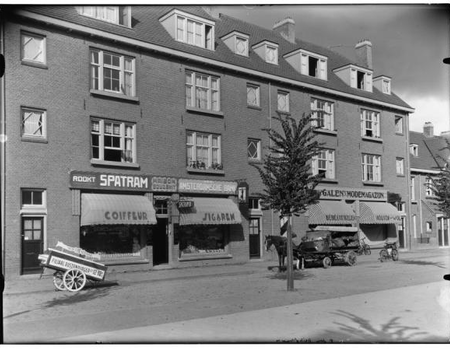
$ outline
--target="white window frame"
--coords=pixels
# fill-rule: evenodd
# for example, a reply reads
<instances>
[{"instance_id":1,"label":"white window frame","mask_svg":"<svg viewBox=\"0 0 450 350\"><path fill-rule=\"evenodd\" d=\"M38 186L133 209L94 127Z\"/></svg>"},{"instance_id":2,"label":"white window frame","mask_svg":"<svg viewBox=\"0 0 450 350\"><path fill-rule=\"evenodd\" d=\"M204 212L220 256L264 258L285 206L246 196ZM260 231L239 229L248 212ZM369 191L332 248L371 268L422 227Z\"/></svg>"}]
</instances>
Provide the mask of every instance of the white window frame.
<instances>
[{"instance_id":1,"label":"white window frame","mask_svg":"<svg viewBox=\"0 0 450 350\"><path fill-rule=\"evenodd\" d=\"M394 118L395 128L395 132L398 134L403 134L403 116L398 116L397 114Z\"/></svg>"},{"instance_id":2,"label":"white window frame","mask_svg":"<svg viewBox=\"0 0 450 350\"><path fill-rule=\"evenodd\" d=\"M404 176L405 174L405 165L404 158L397 157L396 160L396 174L399 175Z\"/></svg>"},{"instance_id":3,"label":"white window frame","mask_svg":"<svg viewBox=\"0 0 450 350\"><path fill-rule=\"evenodd\" d=\"M362 154L362 179L364 182L381 183L381 156L373 154Z\"/></svg>"},{"instance_id":4,"label":"white window frame","mask_svg":"<svg viewBox=\"0 0 450 350\"><path fill-rule=\"evenodd\" d=\"M47 65L46 42L46 36L34 33L26 32L21 32L21 58L22 62L35 64L42 65ZM34 43L34 48L33 52L29 52L26 46L30 44L30 43Z\"/></svg>"},{"instance_id":5,"label":"white window frame","mask_svg":"<svg viewBox=\"0 0 450 350\"><path fill-rule=\"evenodd\" d=\"M222 170L221 141L221 135L217 134L193 131L187 131L186 137L187 167L207 170ZM198 144L198 137L202 137L204 141L207 140L207 144ZM207 152L202 157L199 157L198 152L200 148ZM214 156L214 151L216 151L216 156ZM215 139L217 143L213 143Z\"/></svg>"},{"instance_id":6,"label":"white window frame","mask_svg":"<svg viewBox=\"0 0 450 350\"><path fill-rule=\"evenodd\" d=\"M431 197L435 196L435 190L433 184L433 180L427 176L425 179L425 184L424 182L425 190L425 194L427 197Z\"/></svg>"},{"instance_id":7,"label":"white window frame","mask_svg":"<svg viewBox=\"0 0 450 350\"><path fill-rule=\"evenodd\" d=\"M90 144L91 152L91 159L95 162L104 162L118 164L137 164L136 124L127 122L98 118L91 118L91 128L90 126L91 140ZM105 150L110 150L121 151L121 160L119 161L105 159ZM105 137L114 137L119 139L119 146L117 147L105 145ZM112 129L118 125L119 129L119 133L117 134L106 133L106 126L112 124ZM94 135L98 137L98 146L93 144L93 140ZM94 157L94 147L98 149L98 157ZM94 128L94 123L98 123L98 128ZM131 135L126 132L131 131Z\"/></svg>"},{"instance_id":8,"label":"white window frame","mask_svg":"<svg viewBox=\"0 0 450 350\"><path fill-rule=\"evenodd\" d=\"M278 47L274 46L275 45L266 44L265 49L265 60L266 62L271 64L278 65Z\"/></svg>"},{"instance_id":9,"label":"white window frame","mask_svg":"<svg viewBox=\"0 0 450 350\"><path fill-rule=\"evenodd\" d=\"M289 93L290 92L282 91L278 91L277 96L277 110L281 112L288 113L290 112Z\"/></svg>"},{"instance_id":10,"label":"white window frame","mask_svg":"<svg viewBox=\"0 0 450 350\"><path fill-rule=\"evenodd\" d=\"M301 74L317 78L323 80L327 80L327 57L315 54L304 50L300 50L300 70ZM314 74L310 74L310 64L312 59L316 60L317 62L316 68Z\"/></svg>"},{"instance_id":11,"label":"white window frame","mask_svg":"<svg viewBox=\"0 0 450 350\"><path fill-rule=\"evenodd\" d=\"M335 173L335 150L331 149L323 149L318 152L318 154L312 157L312 171L313 175L325 174L324 178L327 179L333 180L336 178Z\"/></svg>"},{"instance_id":12,"label":"white window frame","mask_svg":"<svg viewBox=\"0 0 450 350\"><path fill-rule=\"evenodd\" d=\"M382 92L386 94L390 94L391 93L390 80L386 79L382 79Z\"/></svg>"},{"instance_id":13,"label":"white window frame","mask_svg":"<svg viewBox=\"0 0 450 350\"><path fill-rule=\"evenodd\" d=\"M136 74L135 58L112 52L91 48L89 53L90 55L90 89L96 91L103 91L109 93L134 97L136 94ZM105 80L106 78L104 73L105 69L118 72L118 76L119 86L117 90L105 88ZM119 59L119 65L106 64L104 59L106 54ZM95 61L96 54L98 58L98 62Z\"/></svg>"},{"instance_id":14,"label":"white window frame","mask_svg":"<svg viewBox=\"0 0 450 350\"><path fill-rule=\"evenodd\" d=\"M416 191L415 178L413 175L411 178L411 201L416 201Z\"/></svg>"},{"instance_id":15,"label":"white window frame","mask_svg":"<svg viewBox=\"0 0 450 350\"><path fill-rule=\"evenodd\" d=\"M410 151L411 155L416 156L414 157L418 157L418 148L419 148L417 144L410 144Z\"/></svg>"},{"instance_id":16,"label":"white window frame","mask_svg":"<svg viewBox=\"0 0 450 350\"><path fill-rule=\"evenodd\" d=\"M357 89L365 91L372 92L373 90L373 75L370 71L366 70L358 69L351 65L350 70L350 86ZM358 74L363 75L363 77L362 81L359 81L358 76Z\"/></svg>"},{"instance_id":17,"label":"white window frame","mask_svg":"<svg viewBox=\"0 0 450 350\"><path fill-rule=\"evenodd\" d=\"M175 33L175 39L180 42L186 43L191 45L204 48L210 50L214 50L214 32L215 28L214 23L202 19L198 17L195 18L187 15L176 12L175 24L176 28Z\"/></svg>"},{"instance_id":18,"label":"white window frame","mask_svg":"<svg viewBox=\"0 0 450 350\"><path fill-rule=\"evenodd\" d=\"M253 107L260 107L260 87L256 85L252 84L247 84L247 105ZM251 95L250 95L253 91L254 97L253 99Z\"/></svg>"},{"instance_id":19,"label":"white window frame","mask_svg":"<svg viewBox=\"0 0 450 350\"><path fill-rule=\"evenodd\" d=\"M41 109L26 107L21 107L21 134L22 138L26 139L41 140L47 140L47 113L45 110ZM25 122L33 116L31 115L35 115L39 116L39 119L34 121L31 126ZM32 133L28 132L30 127L31 127L36 131ZM36 135L37 130L41 130L41 135Z\"/></svg>"},{"instance_id":20,"label":"white window frame","mask_svg":"<svg viewBox=\"0 0 450 350\"><path fill-rule=\"evenodd\" d=\"M313 97L311 101L312 125L321 129L326 130L334 131L334 103L329 101L324 100ZM319 117L322 116L322 118Z\"/></svg>"},{"instance_id":21,"label":"white window frame","mask_svg":"<svg viewBox=\"0 0 450 350\"><path fill-rule=\"evenodd\" d=\"M261 159L261 140L252 138L249 138L247 141L247 155L249 160L252 161L260 161ZM249 147L253 145L257 146L256 147L256 154L257 155L253 156L249 153Z\"/></svg>"},{"instance_id":22,"label":"white window frame","mask_svg":"<svg viewBox=\"0 0 450 350\"><path fill-rule=\"evenodd\" d=\"M248 37L245 37L241 35L236 35L235 38L235 53L242 56L248 57L249 55L249 42ZM239 50L239 46L241 46L244 48L240 49Z\"/></svg>"},{"instance_id":23,"label":"white window frame","mask_svg":"<svg viewBox=\"0 0 450 350\"><path fill-rule=\"evenodd\" d=\"M360 115L361 117L361 137L377 138L381 138L380 131L380 113L375 111L365 109L361 109Z\"/></svg>"},{"instance_id":24,"label":"white window frame","mask_svg":"<svg viewBox=\"0 0 450 350\"><path fill-rule=\"evenodd\" d=\"M46 202L46 190L44 189L30 188L21 188L21 209L25 211L41 210L46 208L47 207ZM25 204L24 201L24 192L31 192L32 194L32 198L35 192L37 192L41 193L42 203L38 204L32 204L34 203L29 204Z\"/></svg>"},{"instance_id":25,"label":"white window frame","mask_svg":"<svg viewBox=\"0 0 450 350\"><path fill-rule=\"evenodd\" d=\"M220 111L220 78L209 74L186 70L185 81L186 91L186 106L189 108L193 108L218 112ZM199 84L199 82L203 82L206 84Z\"/></svg>"},{"instance_id":26,"label":"white window frame","mask_svg":"<svg viewBox=\"0 0 450 350\"><path fill-rule=\"evenodd\" d=\"M95 19L107 22L128 27L131 27L131 6L78 6L77 9L80 14L84 16L90 17Z\"/></svg>"}]
</instances>

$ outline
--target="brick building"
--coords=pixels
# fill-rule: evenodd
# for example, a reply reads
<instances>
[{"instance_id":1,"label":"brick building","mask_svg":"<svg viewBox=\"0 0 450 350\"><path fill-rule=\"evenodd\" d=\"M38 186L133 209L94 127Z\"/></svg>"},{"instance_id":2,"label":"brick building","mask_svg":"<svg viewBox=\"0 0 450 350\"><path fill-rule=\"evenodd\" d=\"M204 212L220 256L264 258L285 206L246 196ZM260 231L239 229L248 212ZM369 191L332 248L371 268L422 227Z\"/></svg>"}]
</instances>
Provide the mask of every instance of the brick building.
<instances>
[{"instance_id":1,"label":"brick building","mask_svg":"<svg viewBox=\"0 0 450 350\"><path fill-rule=\"evenodd\" d=\"M350 60L332 51L295 38L295 23L291 18L277 23L271 31L197 6L33 6L35 7L2 7L1 48L6 60L6 72L2 82L2 125L6 127L7 142L3 143L3 175L2 240L4 268L7 276L40 272L36 255L60 241L101 255L101 261L118 269L131 265L144 270L166 265L174 266L234 263L273 257L263 250L264 235L280 233L278 213L261 210L256 193L263 190L257 171L250 164L263 160L268 140L263 128L272 127L272 117L279 112L298 118L305 113L315 115L318 140L325 143L323 152L311 162L313 171L326 173L321 188L321 201L292 223L299 238L305 230L322 225L358 226L373 247L381 246L387 238L399 236L401 247L408 248L408 202L408 118L413 109L392 92L393 79L378 73L372 65L372 43L366 39L355 45L356 60Z\"/></svg>"},{"instance_id":2,"label":"brick building","mask_svg":"<svg viewBox=\"0 0 450 350\"><path fill-rule=\"evenodd\" d=\"M433 190L432 178L439 174L441 167L445 164L443 160L448 160L449 154L445 137L434 135L434 128L432 123L425 123L422 133L410 131L410 162L411 166L410 170L411 182L411 233L413 246L418 249L442 247L449 247L449 219L444 217L442 212L438 208L435 194Z\"/></svg>"}]
</instances>

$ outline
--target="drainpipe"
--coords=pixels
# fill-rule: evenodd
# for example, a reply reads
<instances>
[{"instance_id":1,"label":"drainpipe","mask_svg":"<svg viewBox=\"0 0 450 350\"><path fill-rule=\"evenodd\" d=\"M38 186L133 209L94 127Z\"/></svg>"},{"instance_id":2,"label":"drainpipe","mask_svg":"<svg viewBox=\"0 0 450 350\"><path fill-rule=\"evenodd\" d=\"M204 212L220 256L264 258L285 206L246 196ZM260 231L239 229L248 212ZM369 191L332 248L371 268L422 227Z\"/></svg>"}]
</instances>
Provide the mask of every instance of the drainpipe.
<instances>
[{"instance_id":1,"label":"drainpipe","mask_svg":"<svg viewBox=\"0 0 450 350\"><path fill-rule=\"evenodd\" d=\"M412 229L411 230L412 225L411 223L412 215L411 192L411 178L410 159L409 144L410 146L409 123L409 114L405 117L406 149L406 154L405 161L406 159L407 189L407 195L405 203L406 203L406 218L405 216L406 221L405 226L404 237L407 242L405 242L405 248L408 247L407 249L410 250L412 249L411 235Z\"/></svg>"},{"instance_id":2,"label":"drainpipe","mask_svg":"<svg viewBox=\"0 0 450 350\"><path fill-rule=\"evenodd\" d=\"M1 242L1 250L2 258L1 262L2 268L2 278L5 278L5 233L6 229L5 218L5 200L6 178L5 179L6 171L6 162L5 158L6 154L6 142L7 138L6 133L6 117L5 94L5 77L1 75L0 80L0 150L0 198ZM3 15L0 8L0 54L5 56L4 41L5 39Z\"/></svg>"},{"instance_id":3,"label":"drainpipe","mask_svg":"<svg viewBox=\"0 0 450 350\"><path fill-rule=\"evenodd\" d=\"M269 129L273 128L272 127L272 120L271 116L272 112L271 91L272 86L270 82L268 84L268 92L269 106L268 111L269 125ZM275 210L271 209L271 235L274 235L274 211ZM272 144L272 142L270 138L269 141L269 148Z\"/></svg>"}]
</instances>

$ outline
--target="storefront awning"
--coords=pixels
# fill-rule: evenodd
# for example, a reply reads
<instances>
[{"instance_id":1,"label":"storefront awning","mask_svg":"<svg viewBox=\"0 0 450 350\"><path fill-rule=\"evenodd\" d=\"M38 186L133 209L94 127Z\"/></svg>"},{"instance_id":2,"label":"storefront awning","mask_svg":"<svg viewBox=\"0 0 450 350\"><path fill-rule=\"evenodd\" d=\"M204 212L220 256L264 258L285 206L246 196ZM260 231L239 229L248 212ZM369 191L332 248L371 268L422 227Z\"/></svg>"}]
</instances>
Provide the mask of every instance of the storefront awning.
<instances>
[{"instance_id":1,"label":"storefront awning","mask_svg":"<svg viewBox=\"0 0 450 350\"><path fill-rule=\"evenodd\" d=\"M180 225L217 225L240 224L242 221L240 212L238 206L231 199L223 198L193 198L194 206L190 208L180 208Z\"/></svg>"},{"instance_id":2,"label":"storefront awning","mask_svg":"<svg viewBox=\"0 0 450 350\"><path fill-rule=\"evenodd\" d=\"M392 205L388 203L378 202L360 202L360 224L397 224L401 223L401 213Z\"/></svg>"},{"instance_id":3,"label":"storefront awning","mask_svg":"<svg viewBox=\"0 0 450 350\"><path fill-rule=\"evenodd\" d=\"M98 225L147 225L156 224L156 220L155 211L151 202L148 198L143 196L125 195L93 194L82 194L81 201L81 226Z\"/></svg>"},{"instance_id":4,"label":"storefront awning","mask_svg":"<svg viewBox=\"0 0 450 350\"><path fill-rule=\"evenodd\" d=\"M356 217L354 212L351 206L343 202L333 201L319 201L321 202L311 205L308 210L309 216L309 221L308 221L310 225L325 225L348 224L356 224Z\"/></svg>"}]
</instances>

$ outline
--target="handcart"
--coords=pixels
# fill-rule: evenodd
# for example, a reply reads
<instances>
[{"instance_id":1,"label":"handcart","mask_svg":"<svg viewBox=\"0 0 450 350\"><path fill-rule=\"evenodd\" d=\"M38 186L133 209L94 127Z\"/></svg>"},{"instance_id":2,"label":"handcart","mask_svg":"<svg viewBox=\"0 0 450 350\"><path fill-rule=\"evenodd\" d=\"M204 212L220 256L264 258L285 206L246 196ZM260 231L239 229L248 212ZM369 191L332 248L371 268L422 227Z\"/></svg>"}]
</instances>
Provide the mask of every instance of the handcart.
<instances>
[{"instance_id":1,"label":"handcart","mask_svg":"<svg viewBox=\"0 0 450 350\"><path fill-rule=\"evenodd\" d=\"M53 282L57 290L67 290L73 292L77 292L84 288L88 280L94 283L104 281L106 274L107 266L92 260L100 259L100 255L87 252L80 248L72 247L68 246L59 241L56 246L63 249L60 250L49 248L47 254L40 254L38 257L43 267L55 270L53 277Z\"/></svg>"},{"instance_id":2,"label":"handcart","mask_svg":"<svg viewBox=\"0 0 450 350\"><path fill-rule=\"evenodd\" d=\"M337 260L342 260L351 266L355 265L357 261L357 257L356 252L359 248L359 241L357 231L357 229L352 227L344 227L334 230L328 230L324 229L313 231L307 231L305 236L297 249L299 257L304 259L304 262L321 262L324 268L329 268Z\"/></svg>"}]
</instances>

